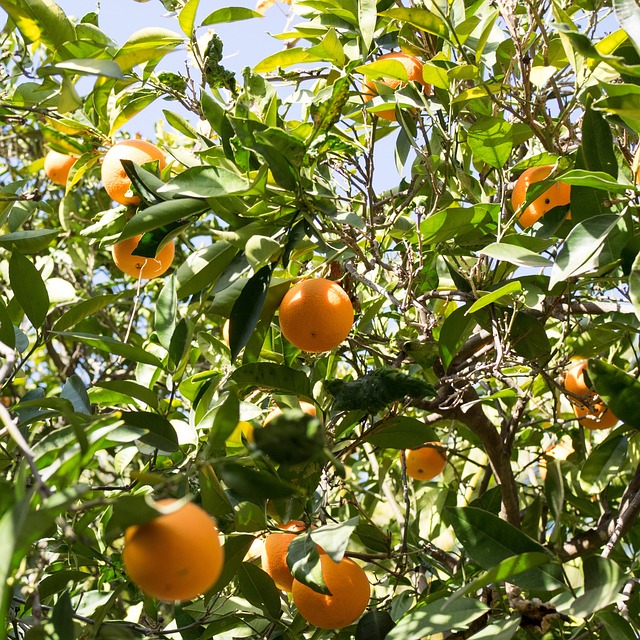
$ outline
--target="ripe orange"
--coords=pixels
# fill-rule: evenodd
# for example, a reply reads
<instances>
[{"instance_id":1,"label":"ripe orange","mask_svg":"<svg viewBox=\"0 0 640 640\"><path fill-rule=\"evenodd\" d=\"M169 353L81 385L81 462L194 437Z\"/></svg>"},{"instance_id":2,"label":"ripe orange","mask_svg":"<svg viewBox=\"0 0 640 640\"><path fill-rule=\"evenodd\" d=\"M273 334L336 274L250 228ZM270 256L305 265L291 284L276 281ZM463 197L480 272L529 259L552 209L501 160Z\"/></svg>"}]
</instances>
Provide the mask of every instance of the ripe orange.
<instances>
[{"instance_id":1,"label":"ripe orange","mask_svg":"<svg viewBox=\"0 0 640 640\"><path fill-rule=\"evenodd\" d=\"M322 278L314 278L299 282L289 290L282 300L279 311L280 327L285 338L295 346L304 351L318 353L333 350L348 336L354 321L354 310L348 295L336 282Z\"/></svg>"},{"instance_id":2,"label":"ripe orange","mask_svg":"<svg viewBox=\"0 0 640 640\"><path fill-rule=\"evenodd\" d=\"M316 406L315 405L305 401L299 401L300 408L303 412L307 414L315 417L317 414ZM278 416L282 414L282 411L279 407L275 407L266 417L263 423L263 427L268 424Z\"/></svg>"},{"instance_id":3,"label":"ripe orange","mask_svg":"<svg viewBox=\"0 0 640 640\"><path fill-rule=\"evenodd\" d=\"M65 186L71 168L76 161L77 157L60 153L51 149L45 156L44 165L44 171L46 176L53 182L61 186Z\"/></svg>"},{"instance_id":4,"label":"ripe orange","mask_svg":"<svg viewBox=\"0 0 640 640\"><path fill-rule=\"evenodd\" d=\"M377 60L396 60L402 64L406 71L409 82L417 82L423 86L424 90L427 95L431 95L431 86L423 80L423 63L415 57L402 52L393 52L380 56ZM404 84L399 78L386 77L375 81L370 78L365 78L363 85L363 91L366 98L371 99L379 94L375 82L383 84L394 90ZM391 121L396 121L395 109L388 109L390 110L377 111L376 115L384 119Z\"/></svg>"},{"instance_id":5,"label":"ripe orange","mask_svg":"<svg viewBox=\"0 0 640 640\"><path fill-rule=\"evenodd\" d=\"M201 507L189 502L175 512L161 516L148 523L127 528L122 556L125 568L130 578L146 594L164 601L179 601L190 600L204 593L213 586L222 571L224 551L220 544L218 530L212 518ZM171 499L158 501L160 505L170 505L176 501Z\"/></svg>"},{"instance_id":6,"label":"ripe orange","mask_svg":"<svg viewBox=\"0 0 640 640\"><path fill-rule=\"evenodd\" d=\"M519 224L524 228L530 227L546 213L555 207L570 204L570 185L562 182L557 182L537 198L523 211L518 214ZM529 186L548 177L554 166L546 165L526 169L518 178L515 184L512 195L512 205L516 213L526 201Z\"/></svg>"},{"instance_id":7,"label":"ripe orange","mask_svg":"<svg viewBox=\"0 0 640 640\"><path fill-rule=\"evenodd\" d=\"M441 451L431 446L424 446L420 448L405 450L406 466L407 475L418 480L430 480L440 474L446 466L446 457ZM424 444L428 445L433 445L442 446L441 442L433 442Z\"/></svg>"},{"instance_id":8,"label":"ripe orange","mask_svg":"<svg viewBox=\"0 0 640 640\"><path fill-rule=\"evenodd\" d=\"M115 244L112 249L114 262L117 267L126 274L136 278L148 279L157 277L165 273L171 265L174 258L175 250L175 244L173 241L164 246L157 254L155 258L148 258L141 256L132 255L142 236L138 235Z\"/></svg>"},{"instance_id":9,"label":"ripe orange","mask_svg":"<svg viewBox=\"0 0 640 640\"><path fill-rule=\"evenodd\" d=\"M637 149L633 159L632 166L632 173L635 178L637 184L640 185L640 145Z\"/></svg>"},{"instance_id":10,"label":"ripe orange","mask_svg":"<svg viewBox=\"0 0 640 640\"><path fill-rule=\"evenodd\" d=\"M122 165L121 160L130 160L138 166L157 159L161 171L166 165L166 159L161 149L147 141L136 139L128 139L113 145L106 154L103 161L101 171L102 181L106 191L112 199L120 204L139 204L140 200L138 196L130 196L126 195L132 185Z\"/></svg>"},{"instance_id":11,"label":"ripe orange","mask_svg":"<svg viewBox=\"0 0 640 640\"><path fill-rule=\"evenodd\" d=\"M302 617L314 626L324 629L338 629L351 625L362 615L368 605L370 594L370 585L365 571L351 559L343 558L339 563L335 563L328 554L321 554L320 558L323 576L326 584L332 595L319 594L297 580L293 580L292 593L293 601Z\"/></svg>"},{"instance_id":12,"label":"ripe orange","mask_svg":"<svg viewBox=\"0 0 640 640\"><path fill-rule=\"evenodd\" d=\"M304 531L307 527L303 521L293 520L279 526L286 531L291 531L296 533L284 533L274 532L266 536L261 558L262 569L273 579L277 587L284 591L291 592L292 583L294 579L287 564L286 559L289 546L299 532Z\"/></svg>"},{"instance_id":13,"label":"ripe orange","mask_svg":"<svg viewBox=\"0 0 640 640\"><path fill-rule=\"evenodd\" d=\"M607 429L617 424L618 419L605 405L595 391L588 387L584 378L584 373L588 363L583 360L578 362L565 372L563 384L566 390L576 395L579 399L568 397L573 406L574 413L582 426L591 430Z\"/></svg>"},{"instance_id":14,"label":"ripe orange","mask_svg":"<svg viewBox=\"0 0 640 640\"><path fill-rule=\"evenodd\" d=\"M584 427L591 430L599 430L611 428L618 423L618 419L608 407L596 396L594 400L587 405L583 404L573 404L574 413L579 420L580 424Z\"/></svg>"}]
</instances>

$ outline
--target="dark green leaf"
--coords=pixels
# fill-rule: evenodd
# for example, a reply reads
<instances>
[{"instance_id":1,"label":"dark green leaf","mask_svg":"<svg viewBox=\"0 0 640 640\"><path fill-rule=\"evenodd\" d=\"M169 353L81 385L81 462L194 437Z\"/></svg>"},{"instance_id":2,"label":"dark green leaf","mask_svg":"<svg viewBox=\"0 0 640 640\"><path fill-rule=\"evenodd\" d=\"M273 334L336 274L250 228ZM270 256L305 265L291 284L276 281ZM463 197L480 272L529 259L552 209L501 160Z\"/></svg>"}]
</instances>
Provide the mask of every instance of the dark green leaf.
<instances>
[{"instance_id":1,"label":"dark green leaf","mask_svg":"<svg viewBox=\"0 0 640 640\"><path fill-rule=\"evenodd\" d=\"M265 389L273 389L296 396L311 398L310 380L303 371L293 369L287 366L268 363L251 363L237 368L231 375L231 379L242 389L254 387Z\"/></svg>"},{"instance_id":2,"label":"dark green leaf","mask_svg":"<svg viewBox=\"0 0 640 640\"><path fill-rule=\"evenodd\" d=\"M249 189L250 184L242 175L223 167L202 166L188 169L171 180L160 189L158 193L178 195L190 200L194 198L212 198L243 193Z\"/></svg>"},{"instance_id":3,"label":"dark green leaf","mask_svg":"<svg viewBox=\"0 0 640 640\"><path fill-rule=\"evenodd\" d=\"M9 263L9 277L12 290L18 302L35 328L39 330L47 315L49 304L49 298L46 287L37 269L30 260L15 250L11 256Z\"/></svg>"},{"instance_id":4,"label":"dark green leaf","mask_svg":"<svg viewBox=\"0 0 640 640\"><path fill-rule=\"evenodd\" d=\"M111 516L108 521L105 531L105 535L108 541L112 541L123 534L128 527L136 525L142 525L158 517L162 514L154 503L150 501L149 497L141 494L137 495L125 495L118 496L118 498L112 507Z\"/></svg>"},{"instance_id":5,"label":"dark green leaf","mask_svg":"<svg viewBox=\"0 0 640 640\"><path fill-rule=\"evenodd\" d=\"M614 435L596 446L585 461L580 472L580 482L584 490L590 494L600 494L612 480L620 476L621 472L627 461L628 443L628 437L621 435Z\"/></svg>"},{"instance_id":6,"label":"dark green leaf","mask_svg":"<svg viewBox=\"0 0 640 640\"><path fill-rule=\"evenodd\" d=\"M355 640L383 640L393 628L395 624L389 613L385 611L372 610L365 613L358 623L355 634Z\"/></svg>"},{"instance_id":7,"label":"dark green leaf","mask_svg":"<svg viewBox=\"0 0 640 640\"><path fill-rule=\"evenodd\" d=\"M155 329L160 343L165 349L169 349L169 347L176 323L177 311L176 278L175 274L171 274L165 281L163 288L158 296L155 308Z\"/></svg>"},{"instance_id":8,"label":"dark green leaf","mask_svg":"<svg viewBox=\"0 0 640 640\"><path fill-rule=\"evenodd\" d=\"M261 315L275 265L275 263L270 263L252 276L242 290L231 311L229 329L229 343L231 354L232 363L249 340L256 326Z\"/></svg>"},{"instance_id":9,"label":"dark green leaf","mask_svg":"<svg viewBox=\"0 0 640 640\"><path fill-rule=\"evenodd\" d=\"M91 413L90 402L86 388L80 377L74 374L68 378L63 386L60 394L61 398L69 400L72 404L75 412L90 415Z\"/></svg>"},{"instance_id":10,"label":"dark green leaf","mask_svg":"<svg viewBox=\"0 0 640 640\"><path fill-rule=\"evenodd\" d=\"M177 294L179 299L183 299L191 295L198 293L205 288L214 284L238 253L238 249L231 244L224 241L217 241L210 246L190 254L184 263L180 265L176 273L178 285Z\"/></svg>"},{"instance_id":11,"label":"dark green leaf","mask_svg":"<svg viewBox=\"0 0 640 640\"><path fill-rule=\"evenodd\" d=\"M119 298L122 294L119 293L115 294L108 294L100 296L96 296L78 303L66 311L56 322L53 327L54 332L64 331L96 312L106 307Z\"/></svg>"},{"instance_id":12,"label":"dark green leaf","mask_svg":"<svg viewBox=\"0 0 640 640\"><path fill-rule=\"evenodd\" d=\"M622 588L627 580L625 573L613 560L596 555L590 555L583 559L584 593L575 599L570 608L571 615L584 618L590 617L593 613L602 609L615 602L619 595Z\"/></svg>"},{"instance_id":13,"label":"dark green leaf","mask_svg":"<svg viewBox=\"0 0 640 640\"><path fill-rule=\"evenodd\" d=\"M36 230L18 231L0 235L0 246L9 249L14 248L24 254L36 253L48 247L54 239L58 236L59 232L53 229L34 229Z\"/></svg>"},{"instance_id":14,"label":"dark green leaf","mask_svg":"<svg viewBox=\"0 0 640 640\"><path fill-rule=\"evenodd\" d=\"M94 386L101 388L111 390L140 400L152 408L157 408L158 403L158 399L156 395L152 390L137 383L131 380L106 380L96 382Z\"/></svg>"},{"instance_id":15,"label":"dark green leaf","mask_svg":"<svg viewBox=\"0 0 640 640\"><path fill-rule=\"evenodd\" d=\"M107 353L114 354L133 361L153 365L151 366L162 367L161 361L155 356L146 350L127 344L121 342L108 336L101 336L77 332L73 332L55 331L54 333L60 337L81 342Z\"/></svg>"},{"instance_id":16,"label":"dark green leaf","mask_svg":"<svg viewBox=\"0 0 640 640\"><path fill-rule=\"evenodd\" d=\"M264 571L255 565L245 562L240 565L238 572L238 586L242 595L250 604L261 609L265 615L275 618L279 617L281 609L280 593L270 576Z\"/></svg>"},{"instance_id":17,"label":"dark green leaf","mask_svg":"<svg viewBox=\"0 0 640 640\"><path fill-rule=\"evenodd\" d=\"M311 589L319 593L331 595L323 576L319 553L315 543L308 532L296 536L291 542L288 548L287 555L287 564L294 578Z\"/></svg>"},{"instance_id":18,"label":"dark green leaf","mask_svg":"<svg viewBox=\"0 0 640 640\"><path fill-rule=\"evenodd\" d=\"M610 611L601 611L596 615L596 619L601 622L612 640L637 640L637 635L629 622L624 619L621 615Z\"/></svg>"},{"instance_id":19,"label":"dark green leaf","mask_svg":"<svg viewBox=\"0 0 640 640\"><path fill-rule=\"evenodd\" d=\"M225 462L219 466L219 473L222 479L229 488L240 497L254 499L285 498L297 494L297 489L292 485L282 481L272 473L235 463Z\"/></svg>"},{"instance_id":20,"label":"dark green leaf","mask_svg":"<svg viewBox=\"0 0 640 640\"><path fill-rule=\"evenodd\" d=\"M426 442L434 441L438 440L432 428L420 420L412 417L404 416L394 416L378 425L367 435L366 440L376 446L384 448L401 449L418 447Z\"/></svg>"},{"instance_id":21,"label":"dark green leaf","mask_svg":"<svg viewBox=\"0 0 640 640\"><path fill-rule=\"evenodd\" d=\"M447 370L454 358L476 326L476 318L467 314L470 305L465 305L460 307L447 316L441 328L438 341L440 355L444 369Z\"/></svg>"},{"instance_id":22,"label":"dark green leaf","mask_svg":"<svg viewBox=\"0 0 640 640\"><path fill-rule=\"evenodd\" d=\"M522 357L531 360L548 356L551 350L551 345L543 324L535 317L525 312L517 312L511 326L510 338L512 342L514 350Z\"/></svg>"},{"instance_id":23,"label":"dark green leaf","mask_svg":"<svg viewBox=\"0 0 640 640\"><path fill-rule=\"evenodd\" d=\"M5 305L0 297L0 341L11 348L15 348L16 344L16 335L12 321Z\"/></svg>"},{"instance_id":24,"label":"dark green leaf","mask_svg":"<svg viewBox=\"0 0 640 640\"><path fill-rule=\"evenodd\" d=\"M174 428L167 419L157 414L149 412L135 411L137 412L122 412L122 418L126 425L137 427L145 430L147 433L139 438L141 442L162 451L169 452L173 452L178 450L178 442L177 435Z\"/></svg>"},{"instance_id":25,"label":"dark green leaf","mask_svg":"<svg viewBox=\"0 0 640 640\"><path fill-rule=\"evenodd\" d=\"M65 590L60 594L54 607L51 613L51 620L59 640L75 640L73 615L74 611L72 605L69 591Z\"/></svg>"},{"instance_id":26,"label":"dark green leaf","mask_svg":"<svg viewBox=\"0 0 640 640\"><path fill-rule=\"evenodd\" d=\"M217 581L211 589L209 593L216 593L221 590L236 576L241 565L252 544L255 540L254 536L248 535L230 535L225 537L224 552L224 563L222 572Z\"/></svg>"},{"instance_id":27,"label":"dark green leaf","mask_svg":"<svg viewBox=\"0 0 640 640\"><path fill-rule=\"evenodd\" d=\"M560 566L552 564L552 557L543 546L497 516L473 507L458 508L446 507L446 513L456 534L466 553L484 569L491 569L507 558L529 552L546 553L549 557L549 564L542 568L533 569L519 575L513 582L525 588L547 591L555 591L565 587Z\"/></svg>"}]
</instances>

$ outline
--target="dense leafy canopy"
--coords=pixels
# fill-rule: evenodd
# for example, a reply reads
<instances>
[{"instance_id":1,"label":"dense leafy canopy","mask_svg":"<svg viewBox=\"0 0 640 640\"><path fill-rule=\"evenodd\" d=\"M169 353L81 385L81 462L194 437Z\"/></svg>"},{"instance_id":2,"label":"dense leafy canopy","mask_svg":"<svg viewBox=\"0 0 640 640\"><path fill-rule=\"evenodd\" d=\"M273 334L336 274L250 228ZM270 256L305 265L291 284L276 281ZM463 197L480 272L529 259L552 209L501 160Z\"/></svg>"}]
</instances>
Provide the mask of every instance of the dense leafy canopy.
<instances>
[{"instance_id":1,"label":"dense leafy canopy","mask_svg":"<svg viewBox=\"0 0 640 640\"><path fill-rule=\"evenodd\" d=\"M295 0L280 7L293 17L279 52L236 75L224 67L223 42L210 28L221 23L258 19L270 6L217 8L198 0L164 0L166 27L142 29L120 44L101 30L99 12L72 21L52 0L0 0L4 25L0 42L0 427L0 639L81 638L439 638L636 638L640 632L639 555L640 468L638 359L640 318L640 193L633 159L640 131L640 9L634 1L433 0L404 6L389 0ZM201 598L177 604L159 602L143 594L122 569L123 531L159 516L152 499L191 498L216 519L224 538L225 566L215 586ZM260 566L254 545L267 531L295 517L317 527L291 545L288 562L297 579L325 591L316 543L337 561L346 554L364 566L373 589L367 612L358 623L338 632L309 626ZM348 338L330 353L306 354L285 341L278 327L278 305L293 282L310 275L338 280L355 307L356 321ZM116 206L100 184L100 162L111 145L127 137L127 122L160 100L166 107L154 141L170 159L169 165L123 163L140 206ZM588 360L588 383L621 421L613 429L589 431L578 422L561 376L574 358ZM517 178L527 167L552 166L551 174L526 192L526 207L558 181L571 186L570 201L523 230L510 199ZM158 279L134 281L114 267L111 246L142 235L136 254L149 259L175 239L176 256L170 271ZM444 473L428 483L407 478L403 449L439 441L448 458ZM390 90L388 79L407 80L402 64L379 56L398 49L421 60L427 92L415 81ZM46 180L42 167L47 149L78 156L64 186ZM188 77L163 69L164 56L179 50L188 61ZM255 438L232 436L240 419L254 425ZM286 410L262 432L260 424L276 405ZM300 399L316 403L317 419L298 410ZM396 120L376 116L392 108Z\"/></svg>"}]
</instances>

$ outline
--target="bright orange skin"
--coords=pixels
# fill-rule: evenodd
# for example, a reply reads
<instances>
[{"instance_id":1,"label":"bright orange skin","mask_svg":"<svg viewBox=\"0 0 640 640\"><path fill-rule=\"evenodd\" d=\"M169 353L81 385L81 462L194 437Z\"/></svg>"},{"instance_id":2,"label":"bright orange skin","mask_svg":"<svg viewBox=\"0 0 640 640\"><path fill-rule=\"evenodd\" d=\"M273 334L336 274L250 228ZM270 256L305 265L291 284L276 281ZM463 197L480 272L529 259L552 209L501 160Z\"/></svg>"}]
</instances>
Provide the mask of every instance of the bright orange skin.
<instances>
[{"instance_id":1,"label":"bright orange skin","mask_svg":"<svg viewBox=\"0 0 640 640\"><path fill-rule=\"evenodd\" d=\"M322 278L314 278L299 282L289 290L282 300L279 311L280 328L285 338L295 346L303 351L318 353L332 350L341 344L347 337L352 327L354 319L354 310L348 295L336 282Z\"/></svg>"},{"instance_id":2,"label":"bright orange skin","mask_svg":"<svg viewBox=\"0 0 640 640\"><path fill-rule=\"evenodd\" d=\"M299 401L300 408L303 412L307 414L315 417L317 414L316 406L312 404L305 401ZM275 407L266 417L263 423L263 427L268 424L278 416L282 414L282 410L278 407Z\"/></svg>"},{"instance_id":3,"label":"bright orange skin","mask_svg":"<svg viewBox=\"0 0 640 640\"><path fill-rule=\"evenodd\" d=\"M596 399L589 403L589 406L581 404L573 404L574 413L582 426L590 430L599 430L611 428L617 424L619 420L596 395Z\"/></svg>"},{"instance_id":4,"label":"bright orange skin","mask_svg":"<svg viewBox=\"0 0 640 640\"><path fill-rule=\"evenodd\" d=\"M518 216L518 223L524 228L530 227L550 210L556 207L570 204L570 185L562 182L557 182L537 198L523 211ZM527 191L530 185L543 180L548 177L554 167L548 164L547 166L531 167L524 171L517 180L512 193L512 204L515 212L526 202Z\"/></svg>"},{"instance_id":5,"label":"bright orange skin","mask_svg":"<svg viewBox=\"0 0 640 640\"><path fill-rule=\"evenodd\" d=\"M571 397L569 398L573 406L574 413L582 426L591 430L609 429L618 423L618 418L610 411L595 392L588 387L584 377L584 373L588 365L587 361L580 361L565 372L563 384L566 390L576 395L578 399Z\"/></svg>"},{"instance_id":6,"label":"bright orange skin","mask_svg":"<svg viewBox=\"0 0 640 640\"><path fill-rule=\"evenodd\" d=\"M293 580L292 593L293 601L302 617L312 625L324 629L338 629L351 625L360 617L367 607L370 596L370 585L365 571L351 559L343 558L339 563L335 563L328 554L321 554L320 559L324 580L332 595L319 594L297 580Z\"/></svg>"},{"instance_id":7,"label":"bright orange skin","mask_svg":"<svg viewBox=\"0 0 640 640\"><path fill-rule=\"evenodd\" d=\"M639 146L633 158L632 167L632 172L635 177L636 183L640 186L640 148Z\"/></svg>"},{"instance_id":8,"label":"bright orange skin","mask_svg":"<svg viewBox=\"0 0 640 640\"><path fill-rule=\"evenodd\" d=\"M51 149L45 156L44 165L44 171L46 176L53 182L58 185L65 186L71 168L76 161L77 157L63 154Z\"/></svg>"},{"instance_id":9,"label":"bright orange skin","mask_svg":"<svg viewBox=\"0 0 640 640\"><path fill-rule=\"evenodd\" d=\"M161 171L166 165L166 160L163 151L148 141L136 139L130 139L119 142L110 148L104 158L101 169L102 181L106 191L112 199L120 204L129 205L138 205L141 199L137 196L125 196L132 185L122 165L121 160L129 160L138 165L157 160Z\"/></svg>"},{"instance_id":10,"label":"bright orange skin","mask_svg":"<svg viewBox=\"0 0 640 640\"><path fill-rule=\"evenodd\" d=\"M143 525L129 527L125 533L125 541L122 557L126 571L132 581L147 595L169 602L190 600L204 593L214 585L223 568L224 551L220 544L218 530L212 518L200 507L192 503L187 503L177 511L160 517ZM159 501L159 505L168 505L176 501L169 499Z\"/></svg>"},{"instance_id":11,"label":"bright orange skin","mask_svg":"<svg viewBox=\"0 0 640 640\"><path fill-rule=\"evenodd\" d=\"M294 579L287 564L286 559L289 546L296 537L297 533L286 533L271 533L265 537L261 558L261 562L262 568L274 581L277 587L282 590L290 593ZM293 520L279 527L287 531L301 532L306 529L306 525L303 521Z\"/></svg>"},{"instance_id":12,"label":"bright orange skin","mask_svg":"<svg viewBox=\"0 0 640 640\"><path fill-rule=\"evenodd\" d=\"M423 86L427 96L431 94L431 85L425 82L423 78L423 63L415 57L401 52L392 52L379 57L378 60L396 60L402 63L406 70L409 82L417 82ZM366 98L371 99L378 95L378 91L376 87L376 82L383 84L394 90L405 84L397 78L382 78L376 81L370 78L365 78L363 85L363 91ZM389 109L375 112L378 117L391 121L397 121L395 109Z\"/></svg>"},{"instance_id":13,"label":"bright orange skin","mask_svg":"<svg viewBox=\"0 0 640 640\"><path fill-rule=\"evenodd\" d=\"M123 272L135 278L149 279L157 277L165 273L171 265L175 254L175 244L173 241L164 246L158 253L155 258L146 258L142 256L132 255L142 236L139 235L115 244L112 249L113 257L115 265Z\"/></svg>"},{"instance_id":14,"label":"bright orange skin","mask_svg":"<svg viewBox=\"0 0 640 640\"><path fill-rule=\"evenodd\" d=\"M446 458L444 454L436 448L426 446L421 448L405 450L406 469L407 475L417 480L429 481L441 473L444 469L446 465ZM426 444L442 446L442 443L436 442Z\"/></svg>"}]
</instances>

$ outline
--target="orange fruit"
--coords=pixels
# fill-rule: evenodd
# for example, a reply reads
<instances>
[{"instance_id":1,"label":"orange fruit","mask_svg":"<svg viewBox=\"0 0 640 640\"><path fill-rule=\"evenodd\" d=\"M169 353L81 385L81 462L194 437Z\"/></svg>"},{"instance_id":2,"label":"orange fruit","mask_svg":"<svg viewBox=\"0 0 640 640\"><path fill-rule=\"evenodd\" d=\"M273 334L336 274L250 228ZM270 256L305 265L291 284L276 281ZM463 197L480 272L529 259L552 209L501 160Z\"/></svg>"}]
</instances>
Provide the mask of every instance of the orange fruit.
<instances>
[{"instance_id":1,"label":"orange fruit","mask_svg":"<svg viewBox=\"0 0 640 640\"><path fill-rule=\"evenodd\" d=\"M71 168L76 161L77 157L60 153L51 149L45 156L44 165L44 171L46 176L53 182L61 186L65 186Z\"/></svg>"},{"instance_id":2,"label":"orange fruit","mask_svg":"<svg viewBox=\"0 0 640 640\"><path fill-rule=\"evenodd\" d=\"M579 398L584 400L595 397L595 392L587 386L584 374L587 367L587 361L583 360L577 362L569 369L564 373L563 380L563 384L565 389ZM571 402L576 402L576 398L570 398Z\"/></svg>"},{"instance_id":3,"label":"orange fruit","mask_svg":"<svg viewBox=\"0 0 640 640\"><path fill-rule=\"evenodd\" d=\"M633 159L632 166L632 173L635 178L637 184L640 185L640 145L637 149Z\"/></svg>"},{"instance_id":4,"label":"orange fruit","mask_svg":"<svg viewBox=\"0 0 640 640\"><path fill-rule=\"evenodd\" d=\"M173 241L164 246L157 254L155 258L149 258L141 256L132 255L142 236L138 235L115 244L112 249L113 257L115 265L123 272L135 278L149 279L157 277L165 273L171 265L174 258L175 250L175 244Z\"/></svg>"},{"instance_id":5,"label":"orange fruit","mask_svg":"<svg viewBox=\"0 0 640 640\"><path fill-rule=\"evenodd\" d=\"M424 446L420 448L405 450L406 468L407 475L418 480L431 480L442 472L446 464L446 457L441 451L431 446ZM436 442L424 443L427 445L433 445L442 446L442 443Z\"/></svg>"},{"instance_id":6,"label":"orange fruit","mask_svg":"<svg viewBox=\"0 0 640 640\"><path fill-rule=\"evenodd\" d=\"M402 52L393 52L380 56L377 60L396 60L404 66L409 81L421 84L427 96L431 94L431 86L423 80L423 63L415 57ZM385 77L375 81L370 78L365 78L363 85L363 93L367 99L371 99L378 95L378 90L376 86L376 82L383 84L394 90L406 84L398 78ZM391 121L396 121L395 108L375 112L378 117Z\"/></svg>"},{"instance_id":7,"label":"orange fruit","mask_svg":"<svg viewBox=\"0 0 640 640\"><path fill-rule=\"evenodd\" d=\"M302 411L307 414L315 417L317 414L316 406L315 405L305 401L300 401L299 404ZM278 416L282 414L282 410L278 407L275 407L266 417L263 423L263 427L268 424Z\"/></svg>"},{"instance_id":8,"label":"orange fruit","mask_svg":"<svg viewBox=\"0 0 640 640\"><path fill-rule=\"evenodd\" d=\"M166 601L179 601L190 600L204 593L213 586L222 571L225 550L220 545L218 529L212 518L200 507L192 503L187 503L176 511L159 517L145 524L127 528L122 556L125 569L131 580L147 595ZM171 499L158 501L158 505L170 505L176 501Z\"/></svg>"},{"instance_id":9,"label":"orange fruit","mask_svg":"<svg viewBox=\"0 0 640 640\"><path fill-rule=\"evenodd\" d=\"M321 629L338 629L351 625L360 617L367 607L370 596L370 585L365 571L351 559L344 558L336 564L328 554L321 554L320 559L323 577L331 595L317 593L297 580L293 580L292 591L293 601L301 616L311 624Z\"/></svg>"},{"instance_id":10,"label":"orange fruit","mask_svg":"<svg viewBox=\"0 0 640 640\"><path fill-rule=\"evenodd\" d=\"M591 430L599 430L611 428L617 424L619 420L607 406L596 396L594 400L587 405L583 404L573 404L574 413L579 420L580 424L584 427Z\"/></svg>"},{"instance_id":11,"label":"orange fruit","mask_svg":"<svg viewBox=\"0 0 640 640\"><path fill-rule=\"evenodd\" d=\"M290 592L294 579L287 564L286 559L289 546L299 532L305 531L307 527L303 521L293 520L278 527L286 531L291 531L297 533L282 533L276 532L268 534L265 539L261 559L262 569L273 579L277 587L284 591Z\"/></svg>"},{"instance_id":12,"label":"orange fruit","mask_svg":"<svg viewBox=\"0 0 640 640\"><path fill-rule=\"evenodd\" d=\"M104 157L101 169L102 181L106 191L112 199L120 204L139 204L140 200L138 196L126 195L132 185L122 165L121 160L130 160L138 166L154 160L158 160L160 171L166 166L166 160L163 151L148 141L136 139L129 139L117 143L110 148Z\"/></svg>"},{"instance_id":13,"label":"orange fruit","mask_svg":"<svg viewBox=\"0 0 640 640\"><path fill-rule=\"evenodd\" d=\"M568 436L563 436L559 441L551 445L545 449L545 456L560 460L566 460L574 451L574 450L571 440ZM547 475L547 462L545 458L541 458L538 464L539 468L539 476L544 481Z\"/></svg>"},{"instance_id":14,"label":"orange fruit","mask_svg":"<svg viewBox=\"0 0 640 640\"><path fill-rule=\"evenodd\" d=\"M354 321L354 310L348 295L336 282L321 277L300 281L288 291L281 302L279 312L280 328L285 338L300 350L317 353L333 350L348 336Z\"/></svg>"},{"instance_id":15,"label":"orange fruit","mask_svg":"<svg viewBox=\"0 0 640 640\"><path fill-rule=\"evenodd\" d=\"M566 390L578 396L578 398L568 397L574 408L574 413L582 426L591 430L607 429L617 424L618 419L605 405L595 391L588 387L584 377L584 372L588 365L587 361L582 360L578 362L565 372L563 384Z\"/></svg>"},{"instance_id":16,"label":"orange fruit","mask_svg":"<svg viewBox=\"0 0 640 640\"><path fill-rule=\"evenodd\" d=\"M518 214L519 224L524 228L530 227L546 213L556 207L570 204L570 185L562 182L557 182L538 197L523 211ZM516 213L526 201L529 186L548 177L554 166L546 165L526 169L517 179L512 194L512 205Z\"/></svg>"},{"instance_id":17,"label":"orange fruit","mask_svg":"<svg viewBox=\"0 0 640 640\"><path fill-rule=\"evenodd\" d=\"M222 336L225 343L229 348L230 344L230 321L228 318L223 325L222 330Z\"/></svg>"}]
</instances>

